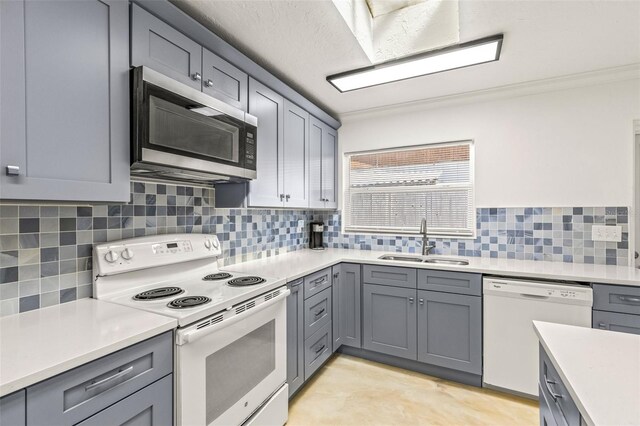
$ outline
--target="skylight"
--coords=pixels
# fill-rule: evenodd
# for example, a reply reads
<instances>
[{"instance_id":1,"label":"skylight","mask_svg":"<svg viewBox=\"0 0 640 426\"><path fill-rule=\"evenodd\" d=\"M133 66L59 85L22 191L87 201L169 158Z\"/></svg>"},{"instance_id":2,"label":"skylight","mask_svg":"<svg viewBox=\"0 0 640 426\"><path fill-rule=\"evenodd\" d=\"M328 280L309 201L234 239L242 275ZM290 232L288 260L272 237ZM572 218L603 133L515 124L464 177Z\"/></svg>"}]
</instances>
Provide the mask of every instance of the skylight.
<instances>
[{"instance_id":1,"label":"skylight","mask_svg":"<svg viewBox=\"0 0 640 426\"><path fill-rule=\"evenodd\" d=\"M410 6L427 1L428 0L366 0L367 5L371 13L374 18L381 15L385 14Z\"/></svg>"}]
</instances>

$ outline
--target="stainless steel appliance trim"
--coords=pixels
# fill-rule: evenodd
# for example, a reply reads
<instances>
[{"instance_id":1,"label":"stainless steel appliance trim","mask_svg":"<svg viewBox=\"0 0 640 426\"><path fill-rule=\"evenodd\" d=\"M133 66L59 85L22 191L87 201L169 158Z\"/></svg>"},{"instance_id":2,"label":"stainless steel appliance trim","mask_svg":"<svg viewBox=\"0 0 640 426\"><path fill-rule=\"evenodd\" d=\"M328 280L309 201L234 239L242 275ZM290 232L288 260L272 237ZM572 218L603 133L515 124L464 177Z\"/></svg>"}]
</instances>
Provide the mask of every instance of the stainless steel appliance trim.
<instances>
[{"instance_id":1,"label":"stainless steel appliance trim","mask_svg":"<svg viewBox=\"0 0 640 426\"><path fill-rule=\"evenodd\" d=\"M225 114L252 125L257 126L257 118L248 114L243 111L228 104L222 101L205 94L198 90L177 81L146 67L142 67L142 80L181 96Z\"/></svg>"},{"instance_id":2,"label":"stainless steel appliance trim","mask_svg":"<svg viewBox=\"0 0 640 426\"><path fill-rule=\"evenodd\" d=\"M190 157L153 150L146 148L142 148L142 162L156 163L167 166L168 165L184 169L189 169L199 171L209 171L213 174L220 174L243 178L254 179L258 176L256 171L234 166L194 158Z\"/></svg>"}]
</instances>

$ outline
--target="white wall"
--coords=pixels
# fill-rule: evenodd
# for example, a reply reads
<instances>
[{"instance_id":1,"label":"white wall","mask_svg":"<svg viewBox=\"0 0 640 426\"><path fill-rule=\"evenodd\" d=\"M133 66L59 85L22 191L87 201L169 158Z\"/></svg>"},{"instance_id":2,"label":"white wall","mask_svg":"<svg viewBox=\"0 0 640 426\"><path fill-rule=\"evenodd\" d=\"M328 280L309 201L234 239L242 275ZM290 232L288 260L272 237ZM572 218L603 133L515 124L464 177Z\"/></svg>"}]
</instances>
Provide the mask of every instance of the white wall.
<instances>
[{"instance_id":1,"label":"white wall","mask_svg":"<svg viewBox=\"0 0 640 426\"><path fill-rule=\"evenodd\" d=\"M342 154L346 152L458 140L474 139L476 147L476 207L510 207L633 206L633 120L640 118L640 80L628 80L585 87L581 87L487 101L444 106L436 104L411 105L348 115L342 118L343 124L339 131L340 150Z\"/></svg>"}]
</instances>

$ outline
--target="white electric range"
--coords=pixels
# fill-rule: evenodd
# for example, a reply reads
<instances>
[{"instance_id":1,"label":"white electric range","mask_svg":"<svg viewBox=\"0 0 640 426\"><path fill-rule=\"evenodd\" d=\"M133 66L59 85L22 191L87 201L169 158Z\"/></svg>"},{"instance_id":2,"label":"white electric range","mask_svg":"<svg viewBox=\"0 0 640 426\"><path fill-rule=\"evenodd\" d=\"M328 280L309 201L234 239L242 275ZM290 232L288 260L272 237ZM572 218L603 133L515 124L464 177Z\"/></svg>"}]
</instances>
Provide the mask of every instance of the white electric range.
<instances>
[{"instance_id":1,"label":"white electric range","mask_svg":"<svg viewBox=\"0 0 640 426\"><path fill-rule=\"evenodd\" d=\"M173 234L142 237L106 243L94 247L93 257L95 298L144 310L177 319L175 368L176 424L185 426L198 425L284 424L288 416L288 391L286 381L286 298L289 293L285 280L230 273L219 270L217 260L222 252L216 235L188 234Z\"/></svg>"}]
</instances>

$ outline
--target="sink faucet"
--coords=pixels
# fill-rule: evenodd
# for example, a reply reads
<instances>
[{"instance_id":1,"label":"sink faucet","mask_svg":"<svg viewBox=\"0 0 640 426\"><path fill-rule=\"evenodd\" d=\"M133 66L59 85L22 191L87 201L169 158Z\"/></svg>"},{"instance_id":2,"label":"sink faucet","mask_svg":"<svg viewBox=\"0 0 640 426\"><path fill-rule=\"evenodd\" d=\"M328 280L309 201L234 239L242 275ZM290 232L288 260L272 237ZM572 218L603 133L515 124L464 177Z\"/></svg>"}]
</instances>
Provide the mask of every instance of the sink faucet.
<instances>
[{"instance_id":1,"label":"sink faucet","mask_svg":"<svg viewBox=\"0 0 640 426\"><path fill-rule=\"evenodd\" d=\"M435 247L435 245L430 245L428 244L428 240L427 223L426 218L423 218L421 222L420 229L420 234L422 234L422 255L425 256L429 255L429 254Z\"/></svg>"}]
</instances>

